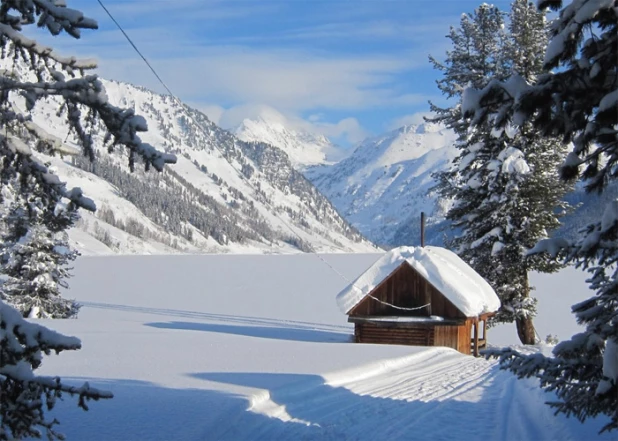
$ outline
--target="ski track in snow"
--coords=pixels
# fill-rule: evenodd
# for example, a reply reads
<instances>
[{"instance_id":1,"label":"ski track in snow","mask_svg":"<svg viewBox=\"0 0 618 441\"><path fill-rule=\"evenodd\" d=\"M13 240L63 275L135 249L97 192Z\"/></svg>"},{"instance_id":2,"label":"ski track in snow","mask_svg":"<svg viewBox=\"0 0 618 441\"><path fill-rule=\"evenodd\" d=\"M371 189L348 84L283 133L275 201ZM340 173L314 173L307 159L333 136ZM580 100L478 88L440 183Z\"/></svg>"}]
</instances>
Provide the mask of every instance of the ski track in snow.
<instances>
[{"instance_id":1,"label":"ski track in snow","mask_svg":"<svg viewBox=\"0 0 618 441\"><path fill-rule=\"evenodd\" d=\"M283 439L362 440L390 439L425 440L477 439L479 435L489 433L494 441L553 439L569 440L573 439L544 404L530 399L530 395L535 393L534 386L499 370L495 363L463 355L448 349L430 349L418 354L395 361L395 368L387 362L369 374L351 375L344 372L332 374L333 380L318 385L314 380L289 384L281 388L257 393L250 398L248 411L281 421L286 424L264 424L260 419L254 425L240 414L235 418L240 423L231 430L217 435L216 439L244 439L267 440Z\"/></svg>"}]
</instances>

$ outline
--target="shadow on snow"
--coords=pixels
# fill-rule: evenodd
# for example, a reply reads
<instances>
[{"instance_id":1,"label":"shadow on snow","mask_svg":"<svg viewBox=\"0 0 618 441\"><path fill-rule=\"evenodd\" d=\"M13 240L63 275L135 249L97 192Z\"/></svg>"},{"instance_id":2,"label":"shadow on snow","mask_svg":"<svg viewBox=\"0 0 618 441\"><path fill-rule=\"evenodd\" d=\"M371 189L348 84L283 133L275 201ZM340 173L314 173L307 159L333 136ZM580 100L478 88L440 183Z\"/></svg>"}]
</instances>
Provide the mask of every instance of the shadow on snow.
<instances>
[{"instance_id":1,"label":"shadow on snow","mask_svg":"<svg viewBox=\"0 0 618 441\"><path fill-rule=\"evenodd\" d=\"M234 315L221 314L163 308L157 308L95 302L84 301L80 303L83 307L110 310L124 311L166 316L178 317L192 319L219 321L230 323L235 323L247 325L254 325L273 326L298 329L321 330L333 332L349 332L351 328L348 326L289 320L276 319L272 318Z\"/></svg>"},{"instance_id":2,"label":"shadow on snow","mask_svg":"<svg viewBox=\"0 0 618 441\"><path fill-rule=\"evenodd\" d=\"M62 423L56 428L70 440L111 441L217 440L226 441L261 440L267 441L288 440L437 440L474 439L491 428L491 421L487 421L478 403L447 401L443 403L399 400L358 395L344 388L326 385L322 377L313 375L254 373L197 373L190 376L208 381L263 389L273 403L265 403L266 415L248 410L251 404L246 397L227 392L197 389L171 389L140 381L88 379L96 387L113 391L115 398L91 404L88 413L78 409L75 400L69 398L59 403L51 414ZM82 384L84 379L64 379L69 383Z\"/></svg>"},{"instance_id":3,"label":"shadow on snow","mask_svg":"<svg viewBox=\"0 0 618 441\"><path fill-rule=\"evenodd\" d=\"M234 418L238 423L215 429L212 434L214 439L229 440L253 439L258 440L432 440L478 439L480 434L492 434L496 429L483 410L488 406L480 403L450 400L426 402L360 395L345 388L327 385L323 377L314 375L259 373L195 373L191 377L232 385L263 389L265 393L256 395L252 402L254 407ZM496 439L495 434L487 439Z\"/></svg>"},{"instance_id":4,"label":"shadow on snow","mask_svg":"<svg viewBox=\"0 0 618 441\"><path fill-rule=\"evenodd\" d=\"M350 342L351 338L350 334L339 332L333 332L316 329L306 329L287 326L280 327L248 326L192 322L160 322L158 323L145 323L145 326L163 329L170 329L212 332L262 338L306 342L333 343L343 343Z\"/></svg>"},{"instance_id":5,"label":"shadow on snow","mask_svg":"<svg viewBox=\"0 0 618 441\"><path fill-rule=\"evenodd\" d=\"M596 438L594 429L572 420L568 432L562 424L555 426L556 418L540 402L536 403L512 390L507 384L515 385L519 381L501 371L472 402L454 399L407 400L357 394L345 388L326 384L323 376L313 375L237 372L207 372L186 374L193 378L221 384L236 390L241 387L258 389L253 397L222 391L199 389L170 389L146 382L137 381L65 378L66 383L83 384L83 380L91 380L96 388L112 390L114 399L91 404L89 413L78 409L73 398L59 403L51 414L62 422L58 429L69 440L109 441L162 441L167 440L190 441L218 440L227 441L262 440L266 441L287 440L341 440L376 441L387 440L424 441L546 439L586 440ZM522 430L522 425L532 425ZM536 415L540 411L547 416Z\"/></svg>"}]
</instances>

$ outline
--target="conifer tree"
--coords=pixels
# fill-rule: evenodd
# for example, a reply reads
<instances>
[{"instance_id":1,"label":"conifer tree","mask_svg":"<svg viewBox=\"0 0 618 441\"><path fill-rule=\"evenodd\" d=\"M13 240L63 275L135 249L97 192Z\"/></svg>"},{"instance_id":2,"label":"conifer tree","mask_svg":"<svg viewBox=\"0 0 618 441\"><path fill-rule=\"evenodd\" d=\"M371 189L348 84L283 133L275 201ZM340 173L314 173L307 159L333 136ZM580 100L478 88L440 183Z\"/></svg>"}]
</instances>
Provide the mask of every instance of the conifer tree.
<instances>
[{"instance_id":1,"label":"conifer tree","mask_svg":"<svg viewBox=\"0 0 618 441\"><path fill-rule=\"evenodd\" d=\"M68 287L65 279L69 277L68 263L76 258L78 253L70 247L64 225L72 225L76 215L74 206L64 207L53 214L57 218L67 218L56 222L61 231L53 231L39 219L40 212L32 200L24 203L13 203L5 219L8 231L3 236L2 246L4 258L0 267L0 273L7 276L0 290L0 299L18 310L24 317L37 318L68 318L76 315L80 307L75 301L64 299L60 296L60 287Z\"/></svg>"},{"instance_id":2,"label":"conifer tree","mask_svg":"<svg viewBox=\"0 0 618 441\"><path fill-rule=\"evenodd\" d=\"M449 109L433 108L439 119L457 131L459 153L451 169L438 175L440 193L455 202L446 216L460 233L446 244L452 248L491 284L503 303L493 322L515 322L520 340L525 344L534 344L536 339L532 319L536 311L536 300L531 295L527 272L532 270L548 272L555 271L560 265L540 257L528 258L525 252L559 224L555 210L563 205L561 199L567 187L559 181L557 173L549 173L563 157L565 149L557 140L542 140L530 130L516 134L507 129L495 130L491 121L473 126L462 116L460 102ZM545 17L524 1L516 0L511 11L508 32L504 29L501 12L494 7L483 5L472 15L463 16L460 29L449 34L454 50L448 53L445 66L431 60L437 68L444 71L444 78L437 83L440 88L449 98L461 98L464 88L469 85L479 88L485 87L492 79L503 78L514 69L532 77L539 74L546 40Z\"/></svg>"},{"instance_id":3,"label":"conifer tree","mask_svg":"<svg viewBox=\"0 0 618 441\"><path fill-rule=\"evenodd\" d=\"M26 209L38 213L8 227L7 234L14 234L13 248L4 250L9 260L23 258L29 265L38 266L41 261L27 258L30 247L61 250L48 244L49 234L61 232L71 217L57 215L65 207L95 209L94 203L83 195L79 188L68 189L48 167L36 159L35 151L52 155L63 149L62 141L46 133L31 120L29 113L41 100L54 99L65 118L69 132L88 158L94 159L94 133L103 132L108 149L121 145L128 151L130 168L139 160L148 168L152 166L161 171L166 163L175 162L175 157L158 151L140 140L138 133L147 129L144 119L135 115L134 110L117 108L109 103L102 84L96 75L87 75L87 71L97 67L94 62L77 60L72 57L63 57L23 35L23 27L36 25L56 36L64 32L78 39L83 29L96 29L97 23L76 10L68 8L64 0L0 0L0 57L31 68L26 78L14 69L0 71L0 202L5 204L15 202L14 210ZM78 405L86 410L88 399L111 398L110 393L90 388L87 384L78 388L64 385L59 378L42 377L35 374L45 355L55 352L80 349L79 339L64 336L23 319L19 312L0 300L0 440L47 437L52 440L62 438L54 429L57 420L46 418L45 411L53 408L57 398L65 394L79 396Z\"/></svg>"},{"instance_id":4,"label":"conifer tree","mask_svg":"<svg viewBox=\"0 0 618 441\"><path fill-rule=\"evenodd\" d=\"M464 110L473 123L484 126L489 119L499 128L509 125L524 127L528 124L545 136L560 136L566 142L571 142L573 147L560 169L565 180L578 178L584 182L587 190L601 192L618 177L618 71L618 0L574 0L565 5L559 0L540 0L537 6L561 11L551 26L550 42L544 61L546 73L530 80L517 73L504 81L493 81L483 89L475 88L466 91ZM618 430L618 199L609 198L603 213L598 213L599 220L582 229L580 238L573 243L560 238L540 241L530 253L544 253L561 258L565 262L587 270L590 274L588 281L595 294L590 298L571 307L578 321L586 330L555 346L552 358L541 354L525 355L513 350L494 351L491 355L499 357L503 368L511 370L520 377L538 377L542 388L556 393L557 401L549 403L558 412L574 416L581 420L603 414L611 419L601 430Z\"/></svg>"}]
</instances>

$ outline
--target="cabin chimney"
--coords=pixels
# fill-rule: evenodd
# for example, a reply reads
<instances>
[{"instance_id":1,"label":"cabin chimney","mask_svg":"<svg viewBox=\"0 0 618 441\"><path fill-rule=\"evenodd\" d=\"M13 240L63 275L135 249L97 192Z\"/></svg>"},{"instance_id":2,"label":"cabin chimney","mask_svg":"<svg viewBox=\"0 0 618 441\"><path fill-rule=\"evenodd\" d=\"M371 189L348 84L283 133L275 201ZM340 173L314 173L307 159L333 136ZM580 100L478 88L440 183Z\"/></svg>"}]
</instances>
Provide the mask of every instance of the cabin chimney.
<instances>
[{"instance_id":1,"label":"cabin chimney","mask_svg":"<svg viewBox=\"0 0 618 441\"><path fill-rule=\"evenodd\" d=\"M424 247L425 245L425 213L423 212L421 212L421 224L420 229L421 227L420 233L421 243L421 247Z\"/></svg>"}]
</instances>

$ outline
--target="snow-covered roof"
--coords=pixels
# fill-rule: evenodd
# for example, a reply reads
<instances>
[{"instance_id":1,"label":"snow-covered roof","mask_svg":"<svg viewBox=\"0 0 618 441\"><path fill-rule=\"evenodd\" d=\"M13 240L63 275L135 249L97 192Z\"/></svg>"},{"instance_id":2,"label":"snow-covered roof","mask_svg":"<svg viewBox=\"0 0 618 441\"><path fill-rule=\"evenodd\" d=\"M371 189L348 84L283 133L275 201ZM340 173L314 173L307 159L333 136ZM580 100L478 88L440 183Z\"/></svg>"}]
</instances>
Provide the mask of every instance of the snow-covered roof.
<instances>
[{"instance_id":1,"label":"snow-covered roof","mask_svg":"<svg viewBox=\"0 0 618 441\"><path fill-rule=\"evenodd\" d=\"M341 311L346 314L359 303L379 284L404 262L409 264L467 317L475 317L484 313L497 311L500 306L500 301L492 288L479 274L453 252L439 247L428 246L424 247L401 247L389 251L353 282L337 295L337 302Z\"/></svg>"}]
</instances>

